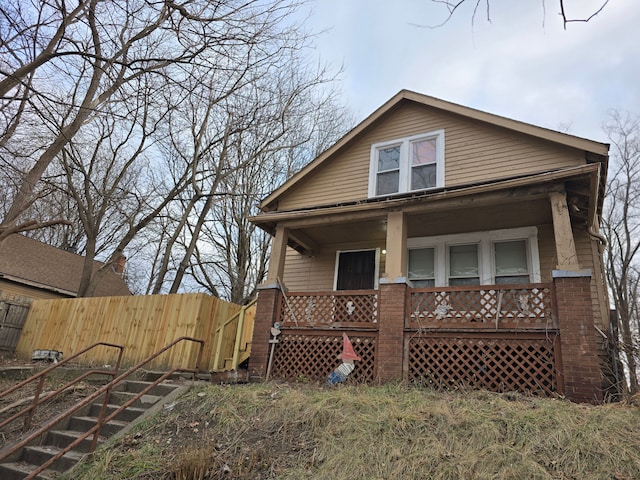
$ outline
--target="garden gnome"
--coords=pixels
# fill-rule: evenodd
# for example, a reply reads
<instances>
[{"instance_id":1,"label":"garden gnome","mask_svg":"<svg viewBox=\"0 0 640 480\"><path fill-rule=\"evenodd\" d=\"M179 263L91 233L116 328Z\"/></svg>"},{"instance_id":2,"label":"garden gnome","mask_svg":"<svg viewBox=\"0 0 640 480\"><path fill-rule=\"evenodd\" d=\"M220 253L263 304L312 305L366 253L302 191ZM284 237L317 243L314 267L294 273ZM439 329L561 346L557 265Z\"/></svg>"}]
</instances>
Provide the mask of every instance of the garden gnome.
<instances>
[{"instance_id":1,"label":"garden gnome","mask_svg":"<svg viewBox=\"0 0 640 480\"><path fill-rule=\"evenodd\" d=\"M327 379L328 385L333 385L344 382L348 376L355 368L354 361L357 360L361 360L361 358L355 354L352 344L347 335L343 332L343 350L339 357L342 361L341 365L332 372Z\"/></svg>"}]
</instances>

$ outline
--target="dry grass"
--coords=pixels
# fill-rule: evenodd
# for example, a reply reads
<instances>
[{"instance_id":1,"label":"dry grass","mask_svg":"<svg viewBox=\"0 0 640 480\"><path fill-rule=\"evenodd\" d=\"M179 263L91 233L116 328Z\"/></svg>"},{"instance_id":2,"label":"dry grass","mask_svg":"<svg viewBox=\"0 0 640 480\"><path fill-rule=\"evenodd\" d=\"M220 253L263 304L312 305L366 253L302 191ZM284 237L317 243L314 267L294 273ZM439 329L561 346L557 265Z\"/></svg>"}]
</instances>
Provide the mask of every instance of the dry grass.
<instances>
[{"instance_id":1,"label":"dry grass","mask_svg":"<svg viewBox=\"0 0 640 480\"><path fill-rule=\"evenodd\" d=\"M321 388L312 386L257 384L241 386L212 386L198 387L179 399L174 408L158 415L111 449L98 451L91 462L80 466L67 478L80 479L267 479L401 479L408 478L445 479L640 479L640 408L628 405L582 406L559 400L525 398L514 394L495 394L484 392L445 394L402 386Z\"/></svg>"}]
</instances>

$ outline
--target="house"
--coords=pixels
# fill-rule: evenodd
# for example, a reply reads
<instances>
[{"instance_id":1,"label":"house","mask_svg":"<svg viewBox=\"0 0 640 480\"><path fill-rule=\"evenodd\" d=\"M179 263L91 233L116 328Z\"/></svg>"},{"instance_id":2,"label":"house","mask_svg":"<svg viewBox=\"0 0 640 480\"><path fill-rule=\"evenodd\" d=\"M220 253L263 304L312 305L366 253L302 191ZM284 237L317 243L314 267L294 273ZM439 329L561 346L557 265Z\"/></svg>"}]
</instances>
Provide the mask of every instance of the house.
<instances>
[{"instance_id":1,"label":"house","mask_svg":"<svg viewBox=\"0 0 640 480\"><path fill-rule=\"evenodd\" d=\"M260 213L250 219L273 236L268 276L259 292L250 366L252 378L279 378L325 378L339 363L343 332L347 333L361 359L351 377L360 382L406 381L441 388L472 386L498 391L515 390L533 394L562 395L580 402L600 401L612 384L608 343L608 305L602 257L603 237L599 232L608 158L608 145L539 127L403 90L263 200ZM277 344L270 343L270 329L276 321L282 329Z\"/></svg>"},{"instance_id":2,"label":"house","mask_svg":"<svg viewBox=\"0 0 640 480\"><path fill-rule=\"evenodd\" d=\"M69 251L57 248L19 234L15 234L8 237L0 247L0 292L5 296L17 296L32 299L67 298L77 296L82 271L84 263L84 257ZM121 262L105 275L97 286L93 296L111 296L132 295L122 276L124 263ZM95 261L94 266L95 271L101 267L102 263Z\"/></svg>"}]
</instances>

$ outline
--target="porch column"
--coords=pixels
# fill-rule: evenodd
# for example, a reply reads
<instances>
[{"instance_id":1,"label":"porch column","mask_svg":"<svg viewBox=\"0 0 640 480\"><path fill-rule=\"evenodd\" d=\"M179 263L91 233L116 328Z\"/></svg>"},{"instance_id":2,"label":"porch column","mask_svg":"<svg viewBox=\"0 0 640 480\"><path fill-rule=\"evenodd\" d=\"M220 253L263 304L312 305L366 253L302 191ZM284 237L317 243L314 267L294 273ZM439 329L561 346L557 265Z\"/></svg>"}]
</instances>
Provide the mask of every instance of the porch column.
<instances>
[{"instance_id":1,"label":"porch column","mask_svg":"<svg viewBox=\"0 0 640 480\"><path fill-rule=\"evenodd\" d=\"M602 399L602 384L593 314L590 283L591 277L591 271L563 271L556 270L552 272L557 303L558 324L560 332L561 355L564 380L564 392L567 398L575 402L588 403L600 403Z\"/></svg>"},{"instance_id":2,"label":"porch column","mask_svg":"<svg viewBox=\"0 0 640 480\"><path fill-rule=\"evenodd\" d=\"M272 242L270 257L269 262L269 267L265 285L278 285L278 280L282 283L285 263L286 250L288 239L288 229L282 226L277 226L274 238Z\"/></svg>"},{"instance_id":3,"label":"porch column","mask_svg":"<svg viewBox=\"0 0 640 480\"><path fill-rule=\"evenodd\" d=\"M558 263L557 270L574 271L579 270L579 266L569 214L565 193L555 192L549 194L551 205L557 257Z\"/></svg>"},{"instance_id":4,"label":"porch column","mask_svg":"<svg viewBox=\"0 0 640 480\"><path fill-rule=\"evenodd\" d=\"M385 271L379 283L379 333L376 351L377 375L377 380L382 383L402 380L403 372L404 344L404 324L407 283L407 225L405 215L402 211L388 212L387 221L386 254Z\"/></svg>"},{"instance_id":5,"label":"porch column","mask_svg":"<svg viewBox=\"0 0 640 480\"><path fill-rule=\"evenodd\" d=\"M272 326L278 319L278 309L281 293L279 286L277 285L266 285L258 287L258 297L254 322L254 328L251 346L251 354L249 360L249 378L252 380L263 380L266 376L270 346L269 342L271 335L270 330Z\"/></svg>"},{"instance_id":6,"label":"porch column","mask_svg":"<svg viewBox=\"0 0 640 480\"><path fill-rule=\"evenodd\" d=\"M404 212L400 211L397 211L388 213L387 218L385 271L383 276L388 282L393 283L398 281L405 282L407 277L407 224Z\"/></svg>"},{"instance_id":7,"label":"porch column","mask_svg":"<svg viewBox=\"0 0 640 480\"><path fill-rule=\"evenodd\" d=\"M404 328L405 306L407 286L406 282L398 283L386 283L384 278L380 280L379 293L379 321L378 340L376 349L377 381L383 383L402 380L403 374L404 340Z\"/></svg>"}]
</instances>

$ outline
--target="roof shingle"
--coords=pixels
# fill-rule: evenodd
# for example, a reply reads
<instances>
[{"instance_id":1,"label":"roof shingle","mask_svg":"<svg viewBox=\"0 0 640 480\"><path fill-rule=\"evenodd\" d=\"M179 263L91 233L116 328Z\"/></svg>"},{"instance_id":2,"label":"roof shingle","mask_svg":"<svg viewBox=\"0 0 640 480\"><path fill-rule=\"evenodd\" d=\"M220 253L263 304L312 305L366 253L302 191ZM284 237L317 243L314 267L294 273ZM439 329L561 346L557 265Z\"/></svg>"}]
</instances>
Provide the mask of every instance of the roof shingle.
<instances>
[{"instance_id":1,"label":"roof shingle","mask_svg":"<svg viewBox=\"0 0 640 480\"><path fill-rule=\"evenodd\" d=\"M0 276L12 281L54 291L71 296L77 296L84 260L83 256L51 246L36 240L17 234L8 237L0 249ZM95 289L93 296L108 296L131 295L130 291L122 277L109 269ZM95 261L94 266L94 271L101 267L103 263Z\"/></svg>"}]
</instances>

